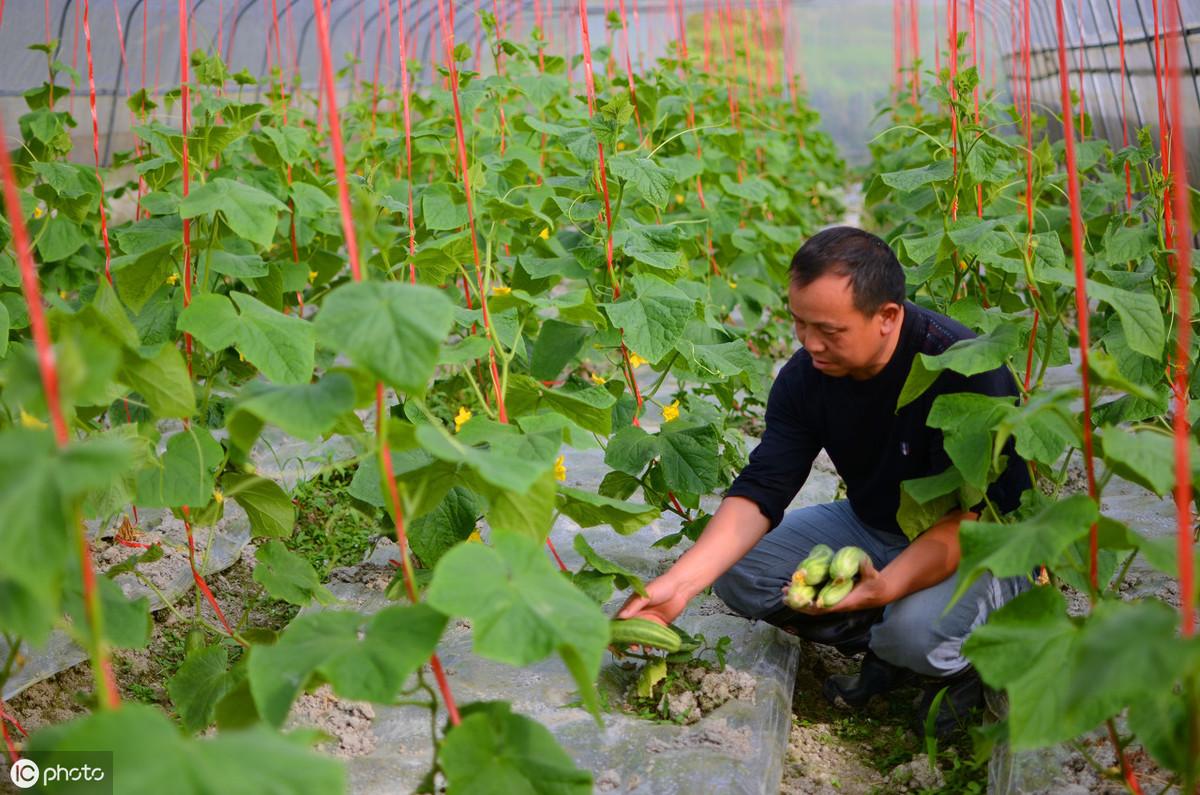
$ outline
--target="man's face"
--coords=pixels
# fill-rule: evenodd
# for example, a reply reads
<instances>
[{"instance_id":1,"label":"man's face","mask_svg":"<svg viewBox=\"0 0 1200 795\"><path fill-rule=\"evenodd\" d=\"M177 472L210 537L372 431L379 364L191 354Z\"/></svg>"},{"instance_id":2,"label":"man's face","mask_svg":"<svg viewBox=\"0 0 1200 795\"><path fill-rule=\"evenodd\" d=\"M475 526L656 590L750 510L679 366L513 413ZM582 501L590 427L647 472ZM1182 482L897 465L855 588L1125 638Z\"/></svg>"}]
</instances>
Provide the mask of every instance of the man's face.
<instances>
[{"instance_id":1,"label":"man's face","mask_svg":"<svg viewBox=\"0 0 1200 795\"><path fill-rule=\"evenodd\" d=\"M811 354L814 367L829 376L862 379L872 377L883 369L895 348L896 336L902 316L901 307L895 303L886 303L872 316L866 316L855 307L849 277L828 272L804 287L790 286L788 294L788 301L798 342Z\"/></svg>"}]
</instances>

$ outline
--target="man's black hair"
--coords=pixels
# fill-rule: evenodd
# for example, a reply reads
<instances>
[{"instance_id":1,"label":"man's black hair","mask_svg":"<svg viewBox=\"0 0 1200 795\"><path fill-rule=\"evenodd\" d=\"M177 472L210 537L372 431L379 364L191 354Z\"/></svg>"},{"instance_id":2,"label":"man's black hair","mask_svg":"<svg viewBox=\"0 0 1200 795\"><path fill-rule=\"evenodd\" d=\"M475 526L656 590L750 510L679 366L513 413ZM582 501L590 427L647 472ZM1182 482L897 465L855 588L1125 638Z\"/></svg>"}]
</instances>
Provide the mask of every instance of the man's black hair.
<instances>
[{"instance_id":1,"label":"man's black hair","mask_svg":"<svg viewBox=\"0 0 1200 795\"><path fill-rule=\"evenodd\" d=\"M854 306L865 315L872 316L887 302L903 303L906 296L904 271L892 249L880 238L868 232L848 226L838 226L823 230L806 241L793 257L790 267L790 281L796 287L804 287L827 273L849 276Z\"/></svg>"}]
</instances>

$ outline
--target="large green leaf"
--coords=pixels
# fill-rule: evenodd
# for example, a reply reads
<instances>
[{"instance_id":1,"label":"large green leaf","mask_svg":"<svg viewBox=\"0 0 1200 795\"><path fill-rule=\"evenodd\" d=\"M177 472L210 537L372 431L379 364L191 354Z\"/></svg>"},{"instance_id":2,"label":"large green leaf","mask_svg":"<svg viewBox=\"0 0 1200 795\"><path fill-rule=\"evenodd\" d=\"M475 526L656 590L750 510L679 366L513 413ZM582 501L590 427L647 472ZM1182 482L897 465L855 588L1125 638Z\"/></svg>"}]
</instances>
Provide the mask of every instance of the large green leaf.
<instances>
[{"instance_id":1,"label":"large green leaf","mask_svg":"<svg viewBox=\"0 0 1200 795\"><path fill-rule=\"evenodd\" d=\"M301 743L260 726L248 730L224 732L212 739L188 740L181 735L171 721L156 708L138 703L125 703L120 709L96 712L70 722L45 728L31 736L27 750L51 755L41 758L48 763L56 759L52 754L102 750L112 751L112 772L120 780L119 791L124 795L157 795L167 791L179 795L256 795L271 792L293 795L331 795L345 790L345 773L337 761L308 750ZM45 791L50 792L79 791L66 781ZM68 766L75 764L69 757L61 759Z\"/></svg>"},{"instance_id":2,"label":"large green leaf","mask_svg":"<svg viewBox=\"0 0 1200 795\"><path fill-rule=\"evenodd\" d=\"M177 320L178 330L191 334L197 340L211 351L219 351L231 346L237 341L240 328L239 317L233 305L226 296L214 293L206 293L195 297L187 308L182 311Z\"/></svg>"},{"instance_id":3,"label":"large green leaf","mask_svg":"<svg viewBox=\"0 0 1200 795\"><path fill-rule=\"evenodd\" d=\"M431 512L425 514L410 523L407 531L408 539L414 551L427 568L432 568L452 547L468 538L475 529L480 510L472 491L456 485L446 495L438 506Z\"/></svg>"},{"instance_id":4,"label":"large green leaf","mask_svg":"<svg viewBox=\"0 0 1200 795\"><path fill-rule=\"evenodd\" d=\"M664 426L658 436L662 469L669 488L675 491L693 494L705 494L716 488L720 479L719 435L713 426L681 426L681 420Z\"/></svg>"},{"instance_id":5,"label":"large green leaf","mask_svg":"<svg viewBox=\"0 0 1200 795\"><path fill-rule=\"evenodd\" d=\"M644 277L638 281L635 295L616 303L601 304L612 324L623 330L629 348L652 363L657 363L675 347L694 312L694 301L679 289L661 280Z\"/></svg>"},{"instance_id":6,"label":"large green leaf","mask_svg":"<svg viewBox=\"0 0 1200 795\"><path fill-rule=\"evenodd\" d=\"M260 546L255 554L257 564L253 574L254 580L263 586L272 597L303 607L314 601L324 605L334 604L337 600L323 584L308 560L287 549L282 542L272 540Z\"/></svg>"},{"instance_id":7,"label":"large green leaf","mask_svg":"<svg viewBox=\"0 0 1200 795\"><path fill-rule=\"evenodd\" d=\"M452 616L464 616L472 620L474 651L484 657L517 666L538 662L557 650L571 650L581 664L580 670L572 672L582 693L592 693L608 637L608 620L596 604L568 581L553 566L536 540L520 534L498 530L492 535L493 546L463 544L450 551L438 564L427 594L428 604Z\"/></svg>"},{"instance_id":8,"label":"large green leaf","mask_svg":"<svg viewBox=\"0 0 1200 795\"><path fill-rule=\"evenodd\" d=\"M287 206L270 194L256 187L223 177L217 177L204 184L192 187L188 196L181 201L179 207L180 217L187 219L219 212L227 225L239 236L256 244L261 248L269 246L274 237L279 215Z\"/></svg>"},{"instance_id":9,"label":"large green leaf","mask_svg":"<svg viewBox=\"0 0 1200 795\"><path fill-rule=\"evenodd\" d=\"M145 359L134 353L126 353L118 377L139 393L149 408L158 418L190 418L196 411L195 398L191 382L182 354L172 345L163 343L151 357Z\"/></svg>"},{"instance_id":10,"label":"large green leaf","mask_svg":"<svg viewBox=\"0 0 1200 795\"><path fill-rule=\"evenodd\" d=\"M658 438L649 434L641 427L629 425L612 436L605 451L605 463L614 469L635 476L640 476L645 468L659 453Z\"/></svg>"},{"instance_id":11,"label":"large green leaf","mask_svg":"<svg viewBox=\"0 0 1200 795\"><path fill-rule=\"evenodd\" d=\"M202 649L188 656L177 672L167 683L168 692L186 730L194 733L206 728L213 720L217 703L237 685L237 678L228 671L228 652L223 645L214 645Z\"/></svg>"},{"instance_id":12,"label":"large green leaf","mask_svg":"<svg viewBox=\"0 0 1200 795\"><path fill-rule=\"evenodd\" d=\"M365 282L345 285L328 294L315 322L316 331L321 344L347 356L390 385L406 391L423 391L437 363L440 346L452 327L453 315L451 302L435 288L393 282L377 283Z\"/></svg>"},{"instance_id":13,"label":"large green leaf","mask_svg":"<svg viewBox=\"0 0 1200 795\"><path fill-rule=\"evenodd\" d=\"M612 174L627 183L634 191L654 207L665 210L670 198L670 192L674 182L674 175L651 159L631 154L619 154L608 160L607 165Z\"/></svg>"},{"instance_id":14,"label":"large green leaf","mask_svg":"<svg viewBox=\"0 0 1200 795\"><path fill-rule=\"evenodd\" d=\"M138 504L147 507L178 508L182 506L202 507L212 501L215 482L215 475L224 458L224 450L207 429L194 425L181 429L168 440L161 460L139 471L137 478Z\"/></svg>"},{"instance_id":15,"label":"large green leaf","mask_svg":"<svg viewBox=\"0 0 1200 795\"><path fill-rule=\"evenodd\" d=\"M614 499L587 491L560 486L558 490L558 506L560 511L584 528L608 524L620 534L626 535L636 532L647 525L659 516L661 512L656 508L643 504Z\"/></svg>"},{"instance_id":16,"label":"large green leaf","mask_svg":"<svg viewBox=\"0 0 1200 795\"><path fill-rule=\"evenodd\" d=\"M222 477L221 482L224 497L234 499L245 511L249 519L252 537L286 537L290 535L295 522L296 514L295 507L287 493L274 481L254 475L229 472Z\"/></svg>"},{"instance_id":17,"label":"large green leaf","mask_svg":"<svg viewBox=\"0 0 1200 795\"><path fill-rule=\"evenodd\" d=\"M589 566L603 574L612 575L621 589L632 587L634 591L640 595L647 596L643 581L638 575L601 555L590 545L583 534L576 534L573 544L575 549Z\"/></svg>"},{"instance_id":18,"label":"large green leaf","mask_svg":"<svg viewBox=\"0 0 1200 795\"><path fill-rule=\"evenodd\" d=\"M464 427L462 435L450 435L443 427L423 424L416 427L416 437L421 446L438 459L455 464L466 464L488 483L501 489L523 494L552 466L553 458L561 441L561 431L551 447L551 437L540 434L522 434L515 428L476 418ZM467 433L469 428L475 436Z\"/></svg>"},{"instance_id":19,"label":"large green leaf","mask_svg":"<svg viewBox=\"0 0 1200 795\"><path fill-rule=\"evenodd\" d=\"M354 612L326 611L300 616L289 625L273 646L257 646L252 650L248 668L251 690L261 715L268 723L277 726L283 723L293 702L315 672L328 681L337 695L347 699L389 703L394 700L406 681L433 653L447 621L446 616L425 605L387 606L371 617Z\"/></svg>"},{"instance_id":20,"label":"large green leaf","mask_svg":"<svg viewBox=\"0 0 1200 795\"><path fill-rule=\"evenodd\" d=\"M479 702L463 707L461 723L449 731L439 751L439 762L445 774L448 795L591 795L592 777L588 771L578 768L570 757L559 745L549 730L534 720L512 712L509 702Z\"/></svg>"},{"instance_id":21,"label":"large green leaf","mask_svg":"<svg viewBox=\"0 0 1200 795\"><path fill-rule=\"evenodd\" d=\"M564 323L555 319L551 319L544 322L532 351L530 363L530 373L535 379L548 380L556 379L563 368L579 353L588 337L594 334L594 329L584 326Z\"/></svg>"},{"instance_id":22,"label":"large green leaf","mask_svg":"<svg viewBox=\"0 0 1200 795\"><path fill-rule=\"evenodd\" d=\"M1067 616L1065 598L1054 587L1036 587L1017 597L990 615L987 623L975 629L964 644L964 651L988 685L1007 690L1010 705L1008 719L1010 741L1014 750L1025 750L1040 747L1071 738L1090 730L1104 718L1102 707L1089 715L1067 716L1065 703L1073 672L1069 663L1074 658L1079 631L1077 625Z\"/></svg>"},{"instance_id":23,"label":"large green leaf","mask_svg":"<svg viewBox=\"0 0 1200 795\"><path fill-rule=\"evenodd\" d=\"M355 394L353 382L345 373L333 372L315 382L297 385L277 385L255 380L247 384L238 396L230 413L229 425L231 436L240 447L247 449L257 435L258 428L254 427L248 438L235 433L240 415L250 415L259 420L276 426L290 435L306 440L313 440L329 432L334 426L339 418L354 408Z\"/></svg>"},{"instance_id":24,"label":"large green leaf","mask_svg":"<svg viewBox=\"0 0 1200 795\"><path fill-rule=\"evenodd\" d=\"M1015 324L999 325L993 332L975 338L960 340L939 355L931 356L923 353L916 356L897 402L897 410L919 397L935 380L942 371L949 370L968 376L986 372L1001 366L1020 345L1020 327Z\"/></svg>"},{"instance_id":25,"label":"large green leaf","mask_svg":"<svg viewBox=\"0 0 1200 795\"><path fill-rule=\"evenodd\" d=\"M1088 533L1098 516L1095 502L1086 495L1075 495L1049 505L1036 515L1024 521L1008 524L962 522L959 532L962 553L954 599L960 597L978 577L988 571L998 578L1030 574L1037 565L1055 566L1067 548Z\"/></svg>"},{"instance_id":26,"label":"large green leaf","mask_svg":"<svg viewBox=\"0 0 1200 795\"><path fill-rule=\"evenodd\" d=\"M948 160L938 160L921 167L880 174L880 178L884 184L903 192L910 192L926 184L948 180L952 177L954 169L953 163Z\"/></svg>"},{"instance_id":27,"label":"large green leaf","mask_svg":"<svg viewBox=\"0 0 1200 795\"><path fill-rule=\"evenodd\" d=\"M270 380L286 384L303 384L311 380L314 367L314 332L311 324L298 317L286 316L247 294L235 292L230 295L240 311L236 348Z\"/></svg>"}]
</instances>

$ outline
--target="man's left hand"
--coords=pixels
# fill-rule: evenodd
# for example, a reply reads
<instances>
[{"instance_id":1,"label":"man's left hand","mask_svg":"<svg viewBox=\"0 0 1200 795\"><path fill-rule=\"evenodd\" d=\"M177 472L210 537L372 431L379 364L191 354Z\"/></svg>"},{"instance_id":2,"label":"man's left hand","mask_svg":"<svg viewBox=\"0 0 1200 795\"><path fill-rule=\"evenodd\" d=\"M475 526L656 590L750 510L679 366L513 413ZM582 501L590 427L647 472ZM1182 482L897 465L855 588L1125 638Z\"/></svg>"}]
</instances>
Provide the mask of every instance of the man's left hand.
<instances>
[{"instance_id":1,"label":"man's left hand","mask_svg":"<svg viewBox=\"0 0 1200 795\"><path fill-rule=\"evenodd\" d=\"M860 570L860 578L848 595L835 605L827 608L819 608L814 604L797 611L810 615L824 615L837 612L846 612L870 609L886 605L892 600L888 593L886 580L874 566L869 558L864 557ZM789 586L785 585L783 590L786 595Z\"/></svg>"}]
</instances>

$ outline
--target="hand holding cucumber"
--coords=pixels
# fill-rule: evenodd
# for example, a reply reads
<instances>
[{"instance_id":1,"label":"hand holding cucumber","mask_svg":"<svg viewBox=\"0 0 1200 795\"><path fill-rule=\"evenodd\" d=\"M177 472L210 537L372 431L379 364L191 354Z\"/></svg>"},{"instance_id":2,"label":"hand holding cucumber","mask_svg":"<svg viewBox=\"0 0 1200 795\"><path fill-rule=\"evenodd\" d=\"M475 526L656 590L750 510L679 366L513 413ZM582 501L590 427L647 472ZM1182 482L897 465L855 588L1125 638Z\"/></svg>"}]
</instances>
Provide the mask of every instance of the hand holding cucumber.
<instances>
[{"instance_id":1,"label":"hand holding cucumber","mask_svg":"<svg viewBox=\"0 0 1200 795\"><path fill-rule=\"evenodd\" d=\"M798 566L790 583L783 587L784 604L799 612L816 615L834 612L844 612L874 608L887 603L880 576L865 551L853 546L842 547L835 553L827 546L819 543Z\"/></svg>"}]
</instances>

